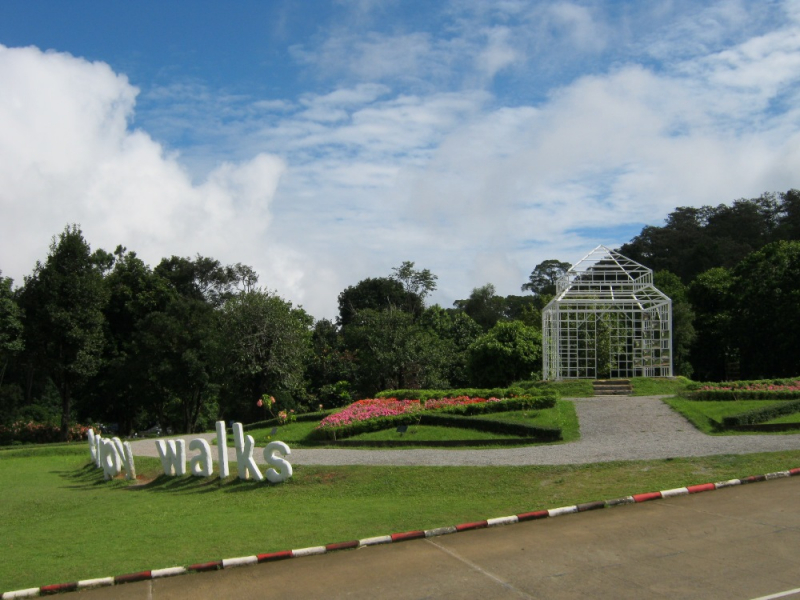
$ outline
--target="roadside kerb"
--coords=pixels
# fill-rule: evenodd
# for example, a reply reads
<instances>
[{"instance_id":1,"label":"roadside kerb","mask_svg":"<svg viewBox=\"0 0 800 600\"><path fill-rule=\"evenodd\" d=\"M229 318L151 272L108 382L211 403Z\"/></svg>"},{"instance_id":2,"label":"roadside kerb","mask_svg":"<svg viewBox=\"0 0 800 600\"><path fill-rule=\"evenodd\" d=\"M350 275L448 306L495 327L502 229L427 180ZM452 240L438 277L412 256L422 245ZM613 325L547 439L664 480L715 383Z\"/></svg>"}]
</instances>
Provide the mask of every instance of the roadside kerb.
<instances>
[{"instance_id":1,"label":"roadside kerb","mask_svg":"<svg viewBox=\"0 0 800 600\"><path fill-rule=\"evenodd\" d=\"M184 567L172 567L139 572L111 577L97 578L6 592L0 596L1 600L34 597L72 591L175 576L195 572L211 571L320 554L336 551L440 536L465 531L584 512L626 504L640 503L660 499L692 494L734 486L800 475L800 467L789 470L714 483L699 484L655 492L642 493L610 500L591 502L545 510L541 510L426 530L417 530L324 545L199 563Z\"/></svg>"}]
</instances>

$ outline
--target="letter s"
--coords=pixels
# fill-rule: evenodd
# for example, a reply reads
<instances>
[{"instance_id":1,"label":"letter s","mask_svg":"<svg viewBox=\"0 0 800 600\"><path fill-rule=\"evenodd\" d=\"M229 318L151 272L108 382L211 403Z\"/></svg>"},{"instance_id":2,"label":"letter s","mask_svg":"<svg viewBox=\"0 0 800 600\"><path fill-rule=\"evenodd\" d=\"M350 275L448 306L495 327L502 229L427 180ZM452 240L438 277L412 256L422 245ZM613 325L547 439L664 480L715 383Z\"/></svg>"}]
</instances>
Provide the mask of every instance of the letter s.
<instances>
[{"instance_id":1,"label":"letter s","mask_svg":"<svg viewBox=\"0 0 800 600\"><path fill-rule=\"evenodd\" d=\"M282 482L290 478L293 474L292 465L283 457L291 455L291 451L288 445L283 442L275 441L266 445L263 452L265 462L269 465L277 468L271 468L266 471L266 477L270 483L275 483ZM279 452L284 456L275 456L275 452Z\"/></svg>"}]
</instances>

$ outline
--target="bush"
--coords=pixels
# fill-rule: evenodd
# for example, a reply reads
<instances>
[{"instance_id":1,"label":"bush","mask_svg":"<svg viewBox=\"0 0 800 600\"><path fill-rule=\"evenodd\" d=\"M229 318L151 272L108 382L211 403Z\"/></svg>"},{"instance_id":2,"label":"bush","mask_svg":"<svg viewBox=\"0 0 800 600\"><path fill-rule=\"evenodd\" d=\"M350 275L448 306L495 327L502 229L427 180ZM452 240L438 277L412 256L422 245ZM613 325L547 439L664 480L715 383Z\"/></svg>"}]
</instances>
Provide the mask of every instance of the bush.
<instances>
[{"instance_id":1,"label":"bush","mask_svg":"<svg viewBox=\"0 0 800 600\"><path fill-rule=\"evenodd\" d=\"M784 391L752 390L739 389L735 390L719 389L706 389L686 393L686 397L690 400L703 401L725 401L748 400L800 400L800 391Z\"/></svg>"},{"instance_id":2,"label":"bush","mask_svg":"<svg viewBox=\"0 0 800 600\"><path fill-rule=\"evenodd\" d=\"M60 426L50 423L43 423L31 421L24 422L18 421L8 426L0 426L0 445L10 445L16 443L53 443L61 441ZM83 425L75 424L69 427L67 441L87 440L89 427Z\"/></svg>"},{"instance_id":3,"label":"bush","mask_svg":"<svg viewBox=\"0 0 800 600\"><path fill-rule=\"evenodd\" d=\"M520 387L511 387L507 388L471 388L440 390L430 389L410 389L390 390L379 392L375 398L395 398L399 400L410 399L427 400L463 396L488 398L492 397L499 398L507 398L519 396L528 395L524 389Z\"/></svg>"}]
</instances>

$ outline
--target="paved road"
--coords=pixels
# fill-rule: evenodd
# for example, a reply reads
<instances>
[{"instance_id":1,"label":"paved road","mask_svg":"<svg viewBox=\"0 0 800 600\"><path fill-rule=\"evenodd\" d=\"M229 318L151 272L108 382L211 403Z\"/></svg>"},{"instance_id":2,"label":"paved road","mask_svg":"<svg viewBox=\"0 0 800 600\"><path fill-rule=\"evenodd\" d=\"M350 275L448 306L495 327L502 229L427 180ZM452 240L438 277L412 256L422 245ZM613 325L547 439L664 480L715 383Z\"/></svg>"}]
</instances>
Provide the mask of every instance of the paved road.
<instances>
[{"instance_id":1,"label":"paved road","mask_svg":"<svg viewBox=\"0 0 800 600\"><path fill-rule=\"evenodd\" d=\"M150 581L80 592L79 598L127 600L270 599L428 599L565 599L688 598L749 600L795 590L799 593L780 597L800 599L800 569L797 564L800 539L800 476L696 494L438 537L251 566Z\"/></svg>"},{"instance_id":2,"label":"paved road","mask_svg":"<svg viewBox=\"0 0 800 600\"><path fill-rule=\"evenodd\" d=\"M724 454L740 454L794 449L800 449L800 434L780 435L709 436L699 431L684 418L664 404L659 396L626 397L570 399L575 403L581 430L581 440L571 443L529 447L469 450L414 449L400 450L300 449L293 449L290 462L294 464L339 465L366 464L370 465L471 466L504 465L542 465L579 464L623 460L636 460ZM134 454L141 456L157 456L154 442L149 440L132 443ZM187 438L200 437L213 438L213 434L199 434ZM261 452L255 452L256 461L263 463ZM235 461L235 452L229 448L230 459Z\"/></svg>"}]
</instances>

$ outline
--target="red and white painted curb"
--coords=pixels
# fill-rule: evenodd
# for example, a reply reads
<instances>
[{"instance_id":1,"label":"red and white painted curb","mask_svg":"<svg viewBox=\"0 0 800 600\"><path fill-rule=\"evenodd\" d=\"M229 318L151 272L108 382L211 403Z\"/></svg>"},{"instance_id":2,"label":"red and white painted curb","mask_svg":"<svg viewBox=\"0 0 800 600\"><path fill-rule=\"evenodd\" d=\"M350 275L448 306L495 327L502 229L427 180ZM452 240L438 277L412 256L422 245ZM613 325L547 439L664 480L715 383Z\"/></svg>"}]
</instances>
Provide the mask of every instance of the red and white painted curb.
<instances>
[{"instance_id":1,"label":"red and white painted curb","mask_svg":"<svg viewBox=\"0 0 800 600\"><path fill-rule=\"evenodd\" d=\"M656 492L643 493L610 500L591 502L546 510L542 510L427 530L418 530L305 548L240 557L195 564L184 567L175 567L151 570L111 577L97 578L2 593L0 599L5 600L40 596L83 589L110 586L125 583L163 578L194 572L209 571L326 553L334 551L434 537L464 531L583 512L626 504L638 503L714 490L727 487L800 475L800 467L789 470L714 483L694 485Z\"/></svg>"}]
</instances>

